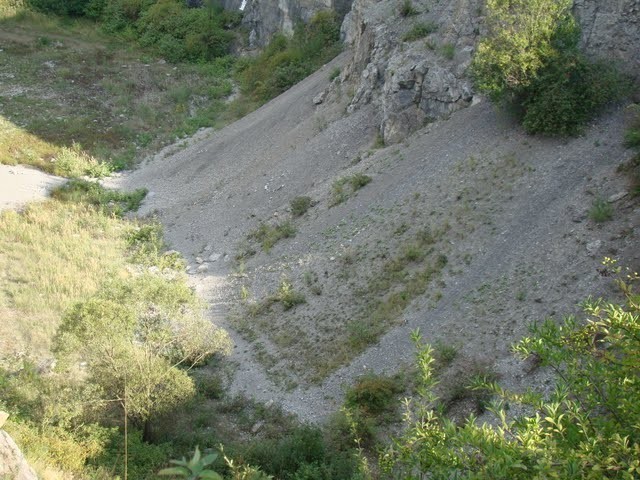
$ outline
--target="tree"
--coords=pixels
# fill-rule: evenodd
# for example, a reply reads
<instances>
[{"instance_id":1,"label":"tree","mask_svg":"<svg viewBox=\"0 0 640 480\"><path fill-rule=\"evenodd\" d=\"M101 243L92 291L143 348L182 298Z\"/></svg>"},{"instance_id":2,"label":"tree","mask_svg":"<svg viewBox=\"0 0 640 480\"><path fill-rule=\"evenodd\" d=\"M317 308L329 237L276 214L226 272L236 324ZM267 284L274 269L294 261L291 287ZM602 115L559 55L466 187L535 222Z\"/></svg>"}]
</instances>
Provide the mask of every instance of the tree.
<instances>
[{"instance_id":1,"label":"tree","mask_svg":"<svg viewBox=\"0 0 640 480\"><path fill-rule=\"evenodd\" d=\"M473 388L488 390L496 399L488 409L496 418L490 423L480 424L472 417L460 428L436 412L433 407L437 399L430 392L435 383L431 366L433 359L430 347L421 343L419 333L414 336L422 385L419 404L407 409L408 428L381 457L381 465L392 478L469 479L604 479L640 479L640 374L640 295L628 284L639 276L629 272L627 278L617 280L627 300L621 304L590 300L584 303L586 322L567 317L560 326L550 320L532 327L532 334L513 347L521 357L536 356L542 364L551 367L557 375L556 389L549 398L534 392L516 393L505 390L497 384L478 380ZM509 405L520 404L520 416L512 415ZM608 261L608 268L620 273L615 264Z\"/></svg>"},{"instance_id":2,"label":"tree","mask_svg":"<svg viewBox=\"0 0 640 480\"><path fill-rule=\"evenodd\" d=\"M114 401L126 410L128 417L140 426L146 426L151 417L168 412L194 394L194 384L186 372L194 366L202 363L213 354L229 351L230 342L225 332L215 327L202 314L202 307L184 282L169 280L157 275L144 274L113 282L93 297L74 306L64 317L55 339L55 350L66 368L73 369L78 361L86 362L88 380L101 388L105 399Z\"/></svg>"}]
</instances>

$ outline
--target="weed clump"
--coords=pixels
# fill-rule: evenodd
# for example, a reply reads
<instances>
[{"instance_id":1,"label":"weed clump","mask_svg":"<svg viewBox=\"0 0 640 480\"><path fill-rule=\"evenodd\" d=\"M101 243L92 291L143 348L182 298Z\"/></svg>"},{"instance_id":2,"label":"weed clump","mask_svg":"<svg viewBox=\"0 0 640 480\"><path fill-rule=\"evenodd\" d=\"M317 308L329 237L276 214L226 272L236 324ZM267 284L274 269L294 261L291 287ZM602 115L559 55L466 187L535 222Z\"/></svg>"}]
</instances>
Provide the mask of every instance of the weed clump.
<instances>
[{"instance_id":1,"label":"weed clump","mask_svg":"<svg viewBox=\"0 0 640 480\"><path fill-rule=\"evenodd\" d=\"M418 13L417 9L413 6L413 4L411 0L403 0L399 8L399 13L401 17L408 17L417 15Z\"/></svg>"},{"instance_id":2,"label":"weed clump","mask_svg":"<svg viewBox=\"0 0 640 480\"><path fill-rule=\"evenodd\" d=\"M609 202L605 199L598 197L594 201L590 210L589 211L589 218L597 223L601 223L607 221L611 219L613 215L613 208Z\"/></svg>"},{"instance_id":3,"label":"weed clump","mask_svg":"<svg viewBox=\"0 0 640 480\"><path fill-rule=\"evenodd\" d=\"M250 240L254 240L261 244L262 248L265 252L269 252L274 245L281 239L294 237L296 234L296 230L293 224L288 220L281 223L270 225L262 222L257 229L249 233L248 237Z\"/></svg>"},{"instance_id":4,"label":"weed clump","mask_svg":"<svg viewBox=\"0 0 640 480\"><path fill-rule=\"evenodd\" d=\"M51 196L56 199L65 202L84 203L97 207L106 213L121 217L127 212L138 210L147 193L147 189L139 189L133 192L127 193L115 190L106 189L96 182L77 179L72 179L64 185L53 190Z\"/></svg>"},{"instance_id":5,"label":"weed clump","mask_svg":"<svg viewBox=\"0 0 640 480\"><path fill-rule=\"evenodd\" d=\"M312 205L312 199L307 196L300 196L295 198L290 202L291 214L295 217L299 217L305 214Z\"/></svg>"},{"instance_id":6,"label":"weed clump","mask_svg":"<svg viewBox=\"0 0 640 480\"><path fill-rule=\"evenodd\" d=\"M344 202L359 190L372 181L370 176L361 173L357 173L350 176L341 178L334 182L332 186L331 195L329 206L334 206Z\"/></svg>"}]
</instances>

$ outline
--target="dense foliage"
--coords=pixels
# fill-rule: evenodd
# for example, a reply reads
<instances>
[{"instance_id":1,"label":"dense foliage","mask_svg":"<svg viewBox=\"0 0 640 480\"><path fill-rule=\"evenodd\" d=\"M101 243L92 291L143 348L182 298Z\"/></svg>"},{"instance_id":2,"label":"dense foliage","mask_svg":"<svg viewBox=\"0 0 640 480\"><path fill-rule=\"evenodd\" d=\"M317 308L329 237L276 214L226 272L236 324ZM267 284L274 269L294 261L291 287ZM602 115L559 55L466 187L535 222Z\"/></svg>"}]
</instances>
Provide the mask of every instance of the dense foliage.
<instances>
[{"instance_id":1,"label":"dense foliage","mask_svg":"<svg viewBox=\"0 0 640 480\"><path fill-rule=\"evenodd\" d=\"M521 117L523 125L528 132L561 135L570 135L578 133L583 125L606 104L622 95L626 89L625 81L609 66L589 61L578 49L580 30L571 13L572 0L487 0L487 16L488 36L479 44L473 65L477 87L495 100L504 101L513 105Z\"/></svg>"},{"instance_id":2,"label":"dense foliage","mask_svg":"<svg viewBox=\"0 0 640 480\"><path fill-rule=\"evenodd\" d=\"M145 0L29 0L32 7L38 10L64 16L87 17L100 21L105 31L138 41L141 46L154 50L172 62L184 61L201 62L228 55L234 36L230 29L238 25L240 18L240 13L226 11L208 2L206 7L191 8L182 0L168 0L153 1Z\"/></svg>"},{"instance_id":3,"label":"dense foliage","mask_svg":"<svg viewBox=\"0 0 640 480\"><path fill-rule=\"evenodd\" d=\"M532 327L532 335L515 345L515 352L522 357L536 356L543 366L549 366L558 375L555 389L549 396L532 392L516 393L505 390L495 383L477 381L475 388L489 390L497 399L487 408L494 418L485 424L471 418L462 426L457 426L431 408L436 400L431 391L435 382L431 366L433 359L431 348L421 345L417 333L414 339L418 345L418 362L422 382L421 403L407 410L408 430L383 454L382 465L393 478L422 478L428 472L433 479L575 479L636 479L640 477L640 387L638 368L640 362L640 295L621 279L620 283L627 302L618 304L590 300L584 304L585 322L569 317L560 325L550 320ZM626 280L638 280L637 274L630 272ZM608 262L608 268L620 272L613 262Z\"/></svg>"}]
</instances>

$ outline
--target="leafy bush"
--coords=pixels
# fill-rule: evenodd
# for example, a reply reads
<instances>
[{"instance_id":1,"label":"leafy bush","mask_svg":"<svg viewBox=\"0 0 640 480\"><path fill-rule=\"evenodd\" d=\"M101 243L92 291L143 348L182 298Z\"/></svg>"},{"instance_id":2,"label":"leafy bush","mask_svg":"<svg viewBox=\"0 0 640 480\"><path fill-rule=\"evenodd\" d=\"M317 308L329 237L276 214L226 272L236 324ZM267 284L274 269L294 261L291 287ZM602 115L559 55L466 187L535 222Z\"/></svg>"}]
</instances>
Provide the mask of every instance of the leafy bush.
<instances>
[{"instance_id":1,"label":"leafy bush","mask_svg":"<svg viewBox=\"0 0 640 480\"><path fill-rule=\"evenodd\" d=\"M605 199L599 197L594 200L592 207L589 211L589 216L594 222L601 223L607 221L611 219L613 215L613 208L611 204Z\"/></svg>"},{"instance_id":2,"label":"leafy bush","mask_svg":"<svg viewBox=\"0 0 640 480\"><path fill-rule=\"evenodd\" d=\"M83 151L79 145L75 144L71 147L62 147L52 161L54 165L53 170L55 174L71 178L86 176L98 178L108 176L112 170L107 163L100 162L93 157Z\"/></svg>"},{"instance_id":3,"label":"leafy bush","mask_svg":"<svg viewBox=\"0 0 640 480\"><path fill-rule=\"evenodd\" d=\"M400 393L403 389L402 385L395 379L390 377L374 375L367 375L360 378L346 393L346 398L345 403L347 407L358 409L366 415L376 416L382 413L390 408L396 394Z\"/></svg>"},{"instance_id":4,"label":"leafy bush","mask_svg":"<svg viewBox=\"0 0 640 480\"><path fill-rule=\"evenodd\" d=\"M610 67L592 63L578 52L579 28L571 13L572 0L487 0L487 14L488 37L480 42L472 65L477 87L495 100L508 102L515 106L522 119L523 125L528 132L565 135L578 133L581 126L607 103L621 96L627 88L626 82Z\"/></svg>"},{"instance_id":5,"label":"leafy bush","mask_svg":"<svg viewBox=\"0 0 640 480\"><path fill-rule=\"evenodd\" d=\"M312 202L311 198L307 196L301 196L297 197L290 201L291 212L294 217L298 217L304 215L311 206Z\"/></svg>"},{"instance_id":6,"label":"leafy bush","mask_svg":"<svg viewBox=\"0 0 640 480\"><path fill-rule=\"evenodd\" d=\"M533 392L515 393L505 390L495 383L478 380L473 388L490 391L496 398L489 410L497 417L489 424L480 425L472 418L462 426L457 426L431 408L436 401L431 389L435 383L432 371L433 356L431 348L420 343L419 333L413 336L418 348L417 359L421 383L421 401L407 412L408 430L381 456L381 465L384 471L395 478L412 478L427 473L432 478L517 480L550 478L577 479L635 479L640 473L640 434L637 426L640 421L640 386L637 369L640 359L640 295L627 283L617 280L627 300L622 305L590 300L583 305L587 320L581 323L574 318L567 318L559 325L550 320L532 327L532 334L514 347L515 352L523 358L533 355L545 366L549 366L557 373L556 388L549 398ZM522 404L516 411L525 413L515 415L510 413L509 405ZM628 271L625 280L637 281L639 276Z\"/></svg>"}]
</instances>

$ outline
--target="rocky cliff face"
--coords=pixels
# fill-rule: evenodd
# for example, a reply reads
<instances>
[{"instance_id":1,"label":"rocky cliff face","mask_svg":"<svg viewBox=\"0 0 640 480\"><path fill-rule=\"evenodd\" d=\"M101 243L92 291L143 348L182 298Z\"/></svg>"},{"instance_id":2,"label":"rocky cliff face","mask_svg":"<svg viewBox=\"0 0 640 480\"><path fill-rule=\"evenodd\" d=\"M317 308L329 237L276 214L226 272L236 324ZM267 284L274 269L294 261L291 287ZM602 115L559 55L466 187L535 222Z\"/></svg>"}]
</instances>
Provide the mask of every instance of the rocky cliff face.
<instances>
[{"instance_id":1,"label":"rocky cliff face","mask_svg":"<svg viewBox=\"0 0 640 480\"><path fill-rule=\"evenodd\" d=\"M417 14L402 16L401 3L397 0L355 0L350 12L345 18L342 28L344 41L353 49L353 58L339 80L352 84L355 92L348 110L353 111L372 101L382 112L380 131L386 143L395 143L431 120L444 118L476 101L468 69L478 41L483 31L483 0L424 0L412 3ZM615 60L630 73L640 77L640 0L575 0L574 12L582 27L584 48L591 56ZM407 34L420 25L430 33L412 41Z\"/></svg>"},{"instance_id":2,"label":"rocky cliff face","mask_svg":"<svg viewBox=\"0 0 640 480\"><path fill-rule=\"evenodd\" d=\"M250 30L249 43L252 48L266 45L275 32L281 31L288 35L292 35L295 24L299 22L307 22L318 11L330 9L335 11L343 17L351 8L352 0L247 0L244 10L243 24ZM242 7L242 0L229 0L236 9Z\"/></svg>"}]
</instances>

